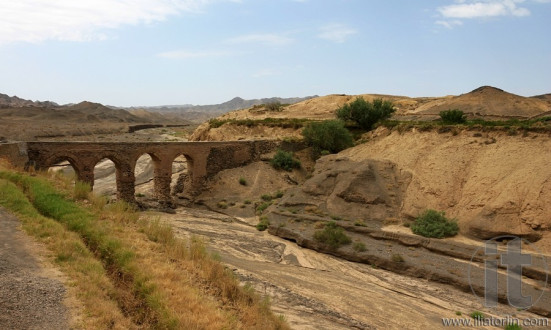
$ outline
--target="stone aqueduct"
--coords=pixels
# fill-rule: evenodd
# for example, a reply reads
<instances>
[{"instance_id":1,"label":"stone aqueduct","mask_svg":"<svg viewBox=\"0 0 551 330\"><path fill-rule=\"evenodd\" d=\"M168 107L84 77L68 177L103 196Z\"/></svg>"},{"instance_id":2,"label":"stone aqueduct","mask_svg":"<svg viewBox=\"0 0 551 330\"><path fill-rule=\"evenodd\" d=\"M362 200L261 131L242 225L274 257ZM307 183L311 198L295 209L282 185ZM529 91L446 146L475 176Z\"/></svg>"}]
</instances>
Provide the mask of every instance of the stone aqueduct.
<instances>
[{"instance_id":1,"label":"stone aqueduct","mask_svg":"<svg viewBox=\"0 0 551 330\"><path fill-rule=\"evenodd\" d=\"M28 142L0 144L0 157L7 158L16 165L41 169L46 169L67 160L74 169L78 180L94 185L94 166L103 159L109 159L115 164L117 193L118 197L128 202L135 202L135 180L134 171L137 160L144 154L150 155L154 165L154 189L157 200L162 203L172 203L171 192L172 163L180 155L185 156L188 166L189 185L184 190L192 195L200 192L206 180L222 170L241 166L260 159L260 155L272 151L277 147L277 143L273 141L234 141L230 142L140 142L127 143L111 142Z\"/></svg>"}]
</instances>

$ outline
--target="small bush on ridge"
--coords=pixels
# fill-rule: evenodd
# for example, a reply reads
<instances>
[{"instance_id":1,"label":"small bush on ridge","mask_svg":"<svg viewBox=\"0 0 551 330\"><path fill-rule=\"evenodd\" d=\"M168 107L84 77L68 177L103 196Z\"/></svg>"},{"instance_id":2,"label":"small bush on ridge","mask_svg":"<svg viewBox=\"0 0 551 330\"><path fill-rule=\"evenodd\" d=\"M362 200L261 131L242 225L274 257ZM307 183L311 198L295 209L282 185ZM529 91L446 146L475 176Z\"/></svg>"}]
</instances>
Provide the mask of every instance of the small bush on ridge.
<instances>
[{"instance_id":1,"label":"small bush on ridge","mask_svg":"<svg viewBox=\"0 0 551 330\"><path fill-rule=\"evenodd\" d=\"M317 231L314 234L314 239L329 246L332 249L336 249L343 245L351 244L351 239L345 234L343 229L337 226L336 222L330 220L325 226L323 230Z\"/></svg>"},{"instance_id":2,"label":"small bush on ridge","mask_svg":"<svg viewBox=\"0 0 551 330\"><path fill-rule=\"evenodd\" d=\"M458 233L459 229L458 225L455 219L450 220L445 217L445 212L440 212L430 209L428 209L420 215L410 227L413 233L426 237L439 238L455 236Z\"/></svg>"},{"instance_id":3,"label":"small bush on ridge","mask_svg":"<svg viewBox=\"0 0 551 330\"><path fill-rule=\"evenodd\" d=\"M344 122L337 120L330 120L326 121L309 123L304 129L302 133L307 144L313 147L315 152L318 154L324 151L336 153L353 146L354 142L352 135L345 127Z\"/></svg>"},{"instance_id":4,"label":"small bush on ridge","mask_svg":"<svg viewBox=\"0 0 551 330\"><path fill-rule=\"evenodd\" d=\"M377 122L390 118L395 111L394 106L392 102L380 99L376 99L371 102L366 101L363 97L358 97L353 101L338 108L336 113L338 118L345 121L352 121L365 130L371 130Z\"/></svg>"},{"instance_id":5,"label":"small bush on ridge","mask_svg":"<svg viewBox=\"0 0 551 330\"><path fill-rule=\"evenodd\" d=\"M278 149L274 157L269 163L276 169L282 169L288 171L292 171L292 169L301 167L301 162L294 158L293 153L284 151L285 150Z\"/></svg>"},{"instance_id":6,"label":"small bush on ridge","mask_svg":"<svg viewBox=\"0 0 551 330\"><path fill-rule=\"evenodd\" d=\"M456 109L451 110L442 111L438 114L440 115L442 121L447 124L456 124L465 123L466 121L466 116L465 116L463 111Z\"/></svg>"}]
</instances>

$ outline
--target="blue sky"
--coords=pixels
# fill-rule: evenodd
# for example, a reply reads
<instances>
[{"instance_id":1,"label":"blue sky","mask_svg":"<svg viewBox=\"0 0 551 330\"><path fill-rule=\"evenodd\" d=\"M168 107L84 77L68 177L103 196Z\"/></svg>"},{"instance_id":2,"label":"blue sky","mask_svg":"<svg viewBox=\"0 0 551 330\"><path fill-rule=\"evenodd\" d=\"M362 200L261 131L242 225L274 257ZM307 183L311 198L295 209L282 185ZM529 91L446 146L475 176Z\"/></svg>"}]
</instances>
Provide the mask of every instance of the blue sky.
<instances>
[{"instance_id":1,"label":"blue sky","mask_svg":"<svg viewBox=\"0 0 551 330\"><path fill-rule=\"evenodd\" d=\"M513 93L528 96L551 92L551 0L267 0L0 0L0 93L36 100L50 100L63 104L88 100L110 105L125 106L178 104L210 104L224 102L236 96L247 98L306 96L310 95L380 93L413 96L439 96L464 93L483 85L492 85Z\"/></svg>"}]
</instances>

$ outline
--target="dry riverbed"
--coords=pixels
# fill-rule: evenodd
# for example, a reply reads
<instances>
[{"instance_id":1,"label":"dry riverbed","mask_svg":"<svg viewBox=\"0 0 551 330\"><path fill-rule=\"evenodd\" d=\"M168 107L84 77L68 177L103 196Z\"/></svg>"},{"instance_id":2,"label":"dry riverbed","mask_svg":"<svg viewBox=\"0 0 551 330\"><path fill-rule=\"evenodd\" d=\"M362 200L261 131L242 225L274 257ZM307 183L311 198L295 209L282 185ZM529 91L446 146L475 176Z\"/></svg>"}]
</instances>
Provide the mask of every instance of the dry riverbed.
<instances>
[{"instance_id":1,"label":"dry riverbed","mask_svg":"<svg viewBox=\"0 0 551 330\"><path fill-rule=\"evenodd\" d=\"M270 295L275 313L284 314L292 327L296 329L400 329L404 328L411 329L442 328L442 318L467 318L472 311L483 311L487 316L500 317L514 315L520 318L541 317L530 313L518 311L511 307L502 305L496 310L486 310L479 299L470 294L446 285L400 275L363 264L349 262L332 256L301 248L296 244L257 230L252 225L256 220L237 219L209 211L179 208L175 214L146 213L146 216L158 217L171 224L180 237L199 235L207 240L212 251L220 255L222 261L239 276L242 282L250 283L259 293Z\"/></svg>"}]
</instances>

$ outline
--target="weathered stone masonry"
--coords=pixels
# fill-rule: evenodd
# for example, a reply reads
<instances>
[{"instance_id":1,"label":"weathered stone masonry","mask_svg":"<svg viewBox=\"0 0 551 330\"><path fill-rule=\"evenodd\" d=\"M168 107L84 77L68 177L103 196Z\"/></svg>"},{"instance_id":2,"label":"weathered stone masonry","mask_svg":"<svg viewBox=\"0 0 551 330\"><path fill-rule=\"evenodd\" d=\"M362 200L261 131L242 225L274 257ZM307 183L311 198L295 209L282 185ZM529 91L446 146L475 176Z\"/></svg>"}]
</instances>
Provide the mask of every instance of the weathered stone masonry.
<instances>
[{"instance_id":1,"label":"weathered stone masonry","mask_svg":"<svg viewBox=\"0 0 551 330\"><path fill-rule=\"evenodd\" d=\"M260 159L260 155L274 150L277 146L277 142L271 141L233 141L231 142L156 142L152 143L144 142L128 143L106 142L26 142L24 146L27 152L21 151L22 143L17 144L17 148L12 144L0 144L0 154L15 161L15 149L20 150L18 155L25 154L28 160L26 166L38 169L45 169L64 161L68 161L74 169L78 179L93 186L94 180L94 167L100 161L107 158L115 163L117 192L118 197L128 202L135 202L135 181L134 170L138 158L145 154L149 154L154 162L154 188L156 196L160 203L171 203L170 187L172 172L172 163L179 155L184 155L188 163L188 175L191 180L190 186L185 190L192 195L197 194L202 188L206 180L222 170L241 166ZM16 162L21 163L21 159L19 155Z\"/></svg>"}]
</instances>

